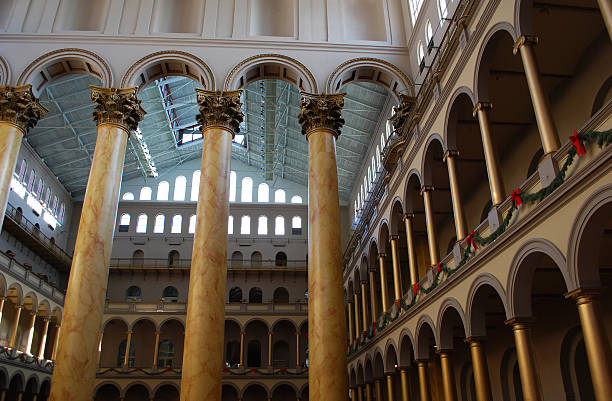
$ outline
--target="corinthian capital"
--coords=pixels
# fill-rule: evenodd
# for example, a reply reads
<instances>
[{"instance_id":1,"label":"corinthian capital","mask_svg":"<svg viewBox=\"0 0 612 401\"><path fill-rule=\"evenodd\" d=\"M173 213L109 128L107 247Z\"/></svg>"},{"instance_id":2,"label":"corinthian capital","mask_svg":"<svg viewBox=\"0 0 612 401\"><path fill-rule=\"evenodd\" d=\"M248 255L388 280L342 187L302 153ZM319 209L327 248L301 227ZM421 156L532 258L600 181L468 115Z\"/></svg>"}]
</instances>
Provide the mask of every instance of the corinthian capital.
<instances>
[{"instance_id":1,"label":"corinthian capital","mask_svg":"<svg viewBox=\"0 0 612 401\"><path fill-rule=\"evenodd\" d=\"M25 133L37 123L48 111L33 94L30 85L16 87L12 86L0 86L0 120L14 124L20 127Z\"/></svg>"},{"instance_id":2,"label":"corinthian capital","mask_svg":"<svg viewBox=\"0 0 612 401\"><path fill-rule=\"evenodd\" d=\"M319 95L302 92L301 110L298 116L298 120L302 127L302 134L307 135L313 130L318 129L325 129L334 132L336 137L340 135L340 131L344 123L344 119L340 116L344 103L344 93L336 94L323 94Z\"/></svg>"},{"instance_id":3,"label":"corinthian capital","mask_svg":"<svg viewBox=\"0 0 612 401\"><path fill-rule=\"evenodd\" d=\"M243 119L242 105L240 100L241 90L229 91L209 91L196 88L197 100L201 113L196 116L196 120L200 123L203 131L207 127L218 126L231 130L232 136L240 130L239 126Z\"/></svg>"},{"instance_id":4,"label":"corinthian capital","mask_svg":"<svg viewBox=\"0 0 612 401\"><path fill-rule=\"evenodd\" d=\"M91 91L91 99L94 103L94 109L93 118L98 124L109 123L120 125L125 128L130 132L135 131L139 123L143 118L146 113L142 107L141 102L136 96L137 87L123 88L107 88L90 85Z\"/></svg>"},{"instance_id":5,"label":"corinthian capital","mask_svg":"<svg viewBox=\"0 0 612 401\"><path fill-rule=\"evenodd\" d=\"M398 106L394 106L394 112L390 119L392 123L394 130L397 131L401 128L408 119L409 115L413 110L416 103L416 98L411 96L400 94L400 103Z\"/></svg>"}]
</instances>

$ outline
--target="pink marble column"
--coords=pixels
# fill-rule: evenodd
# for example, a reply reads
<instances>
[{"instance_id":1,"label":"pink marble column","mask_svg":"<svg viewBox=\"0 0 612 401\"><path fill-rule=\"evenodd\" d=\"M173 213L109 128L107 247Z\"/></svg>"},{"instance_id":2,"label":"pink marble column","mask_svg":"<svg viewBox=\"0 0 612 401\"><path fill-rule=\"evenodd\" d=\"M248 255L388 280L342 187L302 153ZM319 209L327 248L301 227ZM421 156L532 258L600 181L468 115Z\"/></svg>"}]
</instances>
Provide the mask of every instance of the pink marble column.
<instances>
[{"instance_id":1,"label":"pink marble column","mask_svg":"<svg viewBox=\"0 0 612 401\"><path fill-rule=\"evenodd\" d=\"M309 145L309 199L308 208L309 218L308 249L309 261L308 265L309 297L308 319L309 325L309 392L311 400L346 401L347 395L345 334L346 330L343 293L338 183L335 147L337 138L344 121L341 117L344 94L320 95L302 93L301 111L298 118Z\"/></svg>"},{"instance_id":2,"label":"pink marble column","mask_svg":"<svg viewBox=\"0 0 612 401\"><path fill-rule=\"evenodd\" d=\"M91 97L95 109L93 117L97 124L98 135L80 220L62 320L62 334L59 341L49 401L91 401L94 388L100 326L102 322L111 251L127 140L130 132L135 129L144 116L144 111L136 97L136 88L106 88L91 86Z\"/></svg>"},{"instance_id":3,"label":"pink marble column","mask_svg":"<svg viewBox=\"0 0 612 401\"><path fill-rule=\"evenodd\" d=\"M240 91L215 92L196 89L200 113L197 117L203 133L203 145L200 184L190 277L180 397L182 401L202 400L221 401L221 384L223 363L224 341L225 294L227 271L226 263L228 214L229 210L229 181L232 139L242 120L240 97Z\"/></svg>"},{"instance_id":4,"label":"pink marble column","mask_svg":"<svg viewBox=\"0 0 612 401\"><path fill-rule=\"evenodd\" d=\"M10 190L12 175L15 168L22 139L28 130L34 126L47 111L33 94L30 85L16 87L8 86L0 86L0 228L2 227Z\"/></svg>"}]
</instances>

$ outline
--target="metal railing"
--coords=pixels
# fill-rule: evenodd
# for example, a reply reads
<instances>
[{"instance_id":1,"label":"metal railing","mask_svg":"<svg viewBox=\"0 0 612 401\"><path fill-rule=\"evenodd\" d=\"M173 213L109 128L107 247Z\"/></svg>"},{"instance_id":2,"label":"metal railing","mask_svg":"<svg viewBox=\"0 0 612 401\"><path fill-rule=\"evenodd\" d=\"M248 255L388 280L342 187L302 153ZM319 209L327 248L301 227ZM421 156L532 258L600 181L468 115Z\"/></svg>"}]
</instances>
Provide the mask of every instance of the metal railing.
<instances>
[{"instance_id":1,"label":"metal railing","mask_svg":"<svg viewBox=\"0 0 612 401\"><path fill-rule=\"evenodd\" d=\"M190 269L192 259L147 258L112 258L110 262L110 268L115 269ZM227 259L227 267L230 269L279 269L296 270L307 269L307 260L290 260L284 261L278 260L260 260L262 261L247 260Z\"/></svg>"},{"instance_id":2,"label":"metal railing","mask_svg":"<svg viewBox=\"0 0 612 401\"><path fill-rule=\"evenodd\" d=\"M107 300L105 304L105 313L159 313L161 312L179 314L185 314L187 309L187 303L183 302L166 302L162 300L158 302L118 301L113 301ZM236 302L225 304L225 310L227 314L248 312L257 314L266 313L285 313L296 314L307 313L308 309L308 304L305 299L303 302L285 303L276 303L272 302L258 303Z\"/></svg>"}]
</instances>

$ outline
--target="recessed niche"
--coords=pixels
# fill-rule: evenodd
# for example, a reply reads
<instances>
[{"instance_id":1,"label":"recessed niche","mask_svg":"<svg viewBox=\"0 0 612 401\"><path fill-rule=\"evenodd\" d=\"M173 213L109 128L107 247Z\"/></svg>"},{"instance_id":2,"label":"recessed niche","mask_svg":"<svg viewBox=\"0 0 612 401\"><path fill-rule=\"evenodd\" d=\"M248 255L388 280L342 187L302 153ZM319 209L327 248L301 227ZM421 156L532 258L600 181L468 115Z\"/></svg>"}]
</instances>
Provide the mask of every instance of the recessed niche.
<instances>
[{"instance_id":1,"label":"recessed niche","mask_svg":"<svg viewBox=\"0 0 612 401\"><path fill-rule=\"evenodd\" d=\"M265 36L296 37L297 15L296 0L286 0L282 1L274 0L249 0L249 36Z\"/></svg>"},{"instance_id":2,"label":"recessed niche","mask_svg":"<svg viewBox=\"0 0 612 401\"><path fill-rule=\"evenodd\" d=\"M168 33L199 34L202 29L202 24L205 1L199 0L155 0L151 28L151 32Z\"/></svg>"},{"instance_id":3,"label":"recessed niche","mask_svg":"<svg viewBox=\"0 0 612 401\"><path fill-rule=\"evenodd\" d=\"M343 13L344 39L349 40L386 41L386 27L384 15L383 4L382 0L343 0Z\"/></svg>"},{"instance_id":4,"label":"recessed niche","mask_svg":"<svg viewBox=\"0 0 612 401\"><path fill-rule=\"evenodd\" d=\"M107 17L110 0L85 1L79 0L62 0L60 4L54 30L59 31L84 31L101 32L104 28Z\"/></svg>"}]
</instances>

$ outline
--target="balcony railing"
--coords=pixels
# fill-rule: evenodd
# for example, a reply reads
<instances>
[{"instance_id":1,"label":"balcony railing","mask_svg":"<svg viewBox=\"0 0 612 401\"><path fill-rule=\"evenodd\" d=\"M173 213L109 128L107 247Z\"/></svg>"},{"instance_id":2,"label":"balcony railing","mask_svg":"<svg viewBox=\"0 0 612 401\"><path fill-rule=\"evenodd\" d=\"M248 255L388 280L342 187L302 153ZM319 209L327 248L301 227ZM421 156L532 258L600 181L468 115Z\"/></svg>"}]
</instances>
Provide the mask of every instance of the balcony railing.
<instances>
[{"instance_id":1,"label":"balcony railing","mask_svg":"<svg viewBox=\"0 0 612 401\"><path fill-rule=\"evenodd\" d=\"M19 263L4 252L0 252L0 271L10 275L19 280L22 284L30 289L43 295L51 299L62 306L64 302L65 293L47 280L44 276L31 271L31 267ZM29 291L24 290L24 294Z\"/></svg>"},{"instance_id":2,"label":"balcony railing","mask_svg":"<svg viewBox=\"0 0 612 401\"><path fill-rule=\"evenodd\" d=\"M167 313L182 314L186 313L187 307L187 303L181 302L165 302L160 300L159 302L123 302L107 301L105 305L105 313ZM308 309L308 302L286 303L251 303L238 302L234 303L226 303L225 308L226 313L231 314L231 313L250 312L259 314L266 313L307 313Z\"/></svg>"},{"instance_id":3,"label":"balcony railing","mask_svg":"<svg viewBox=\"0 0 612 401\"><path fill-rule=\"evenodd\" d=\"M100 367L96 373L97 377L111 377L116 376L118 377L135 376L143 379L149 377L159 379L159 376L172 377L176 377L182 375L182 367ZM308 376L308 368L300 367L289 368L279 367L225 367L222 371L224 377L230 378L237 376L249 377L268 376L272 375L276 378L284 377L289 378L293 376L304 378Z\"/></svg>"},{"instance_id":4,"label":"balcony railing","mask_svg":"<svg viewBox=\"0 0 612 401\"><path fill-rule=\"evenodd\" d=\"M146 258L141 259L135 258L112 258L110 264L110 269L143 270L174 269L190 269L192 259ZM237 270L241 269L250 270L280 270L303 271L307 270L307 260L290 260L284 261L278 260L263 260L259 261L228 259L227 266L229 270Z\"/></svg>"}]
</instances>

